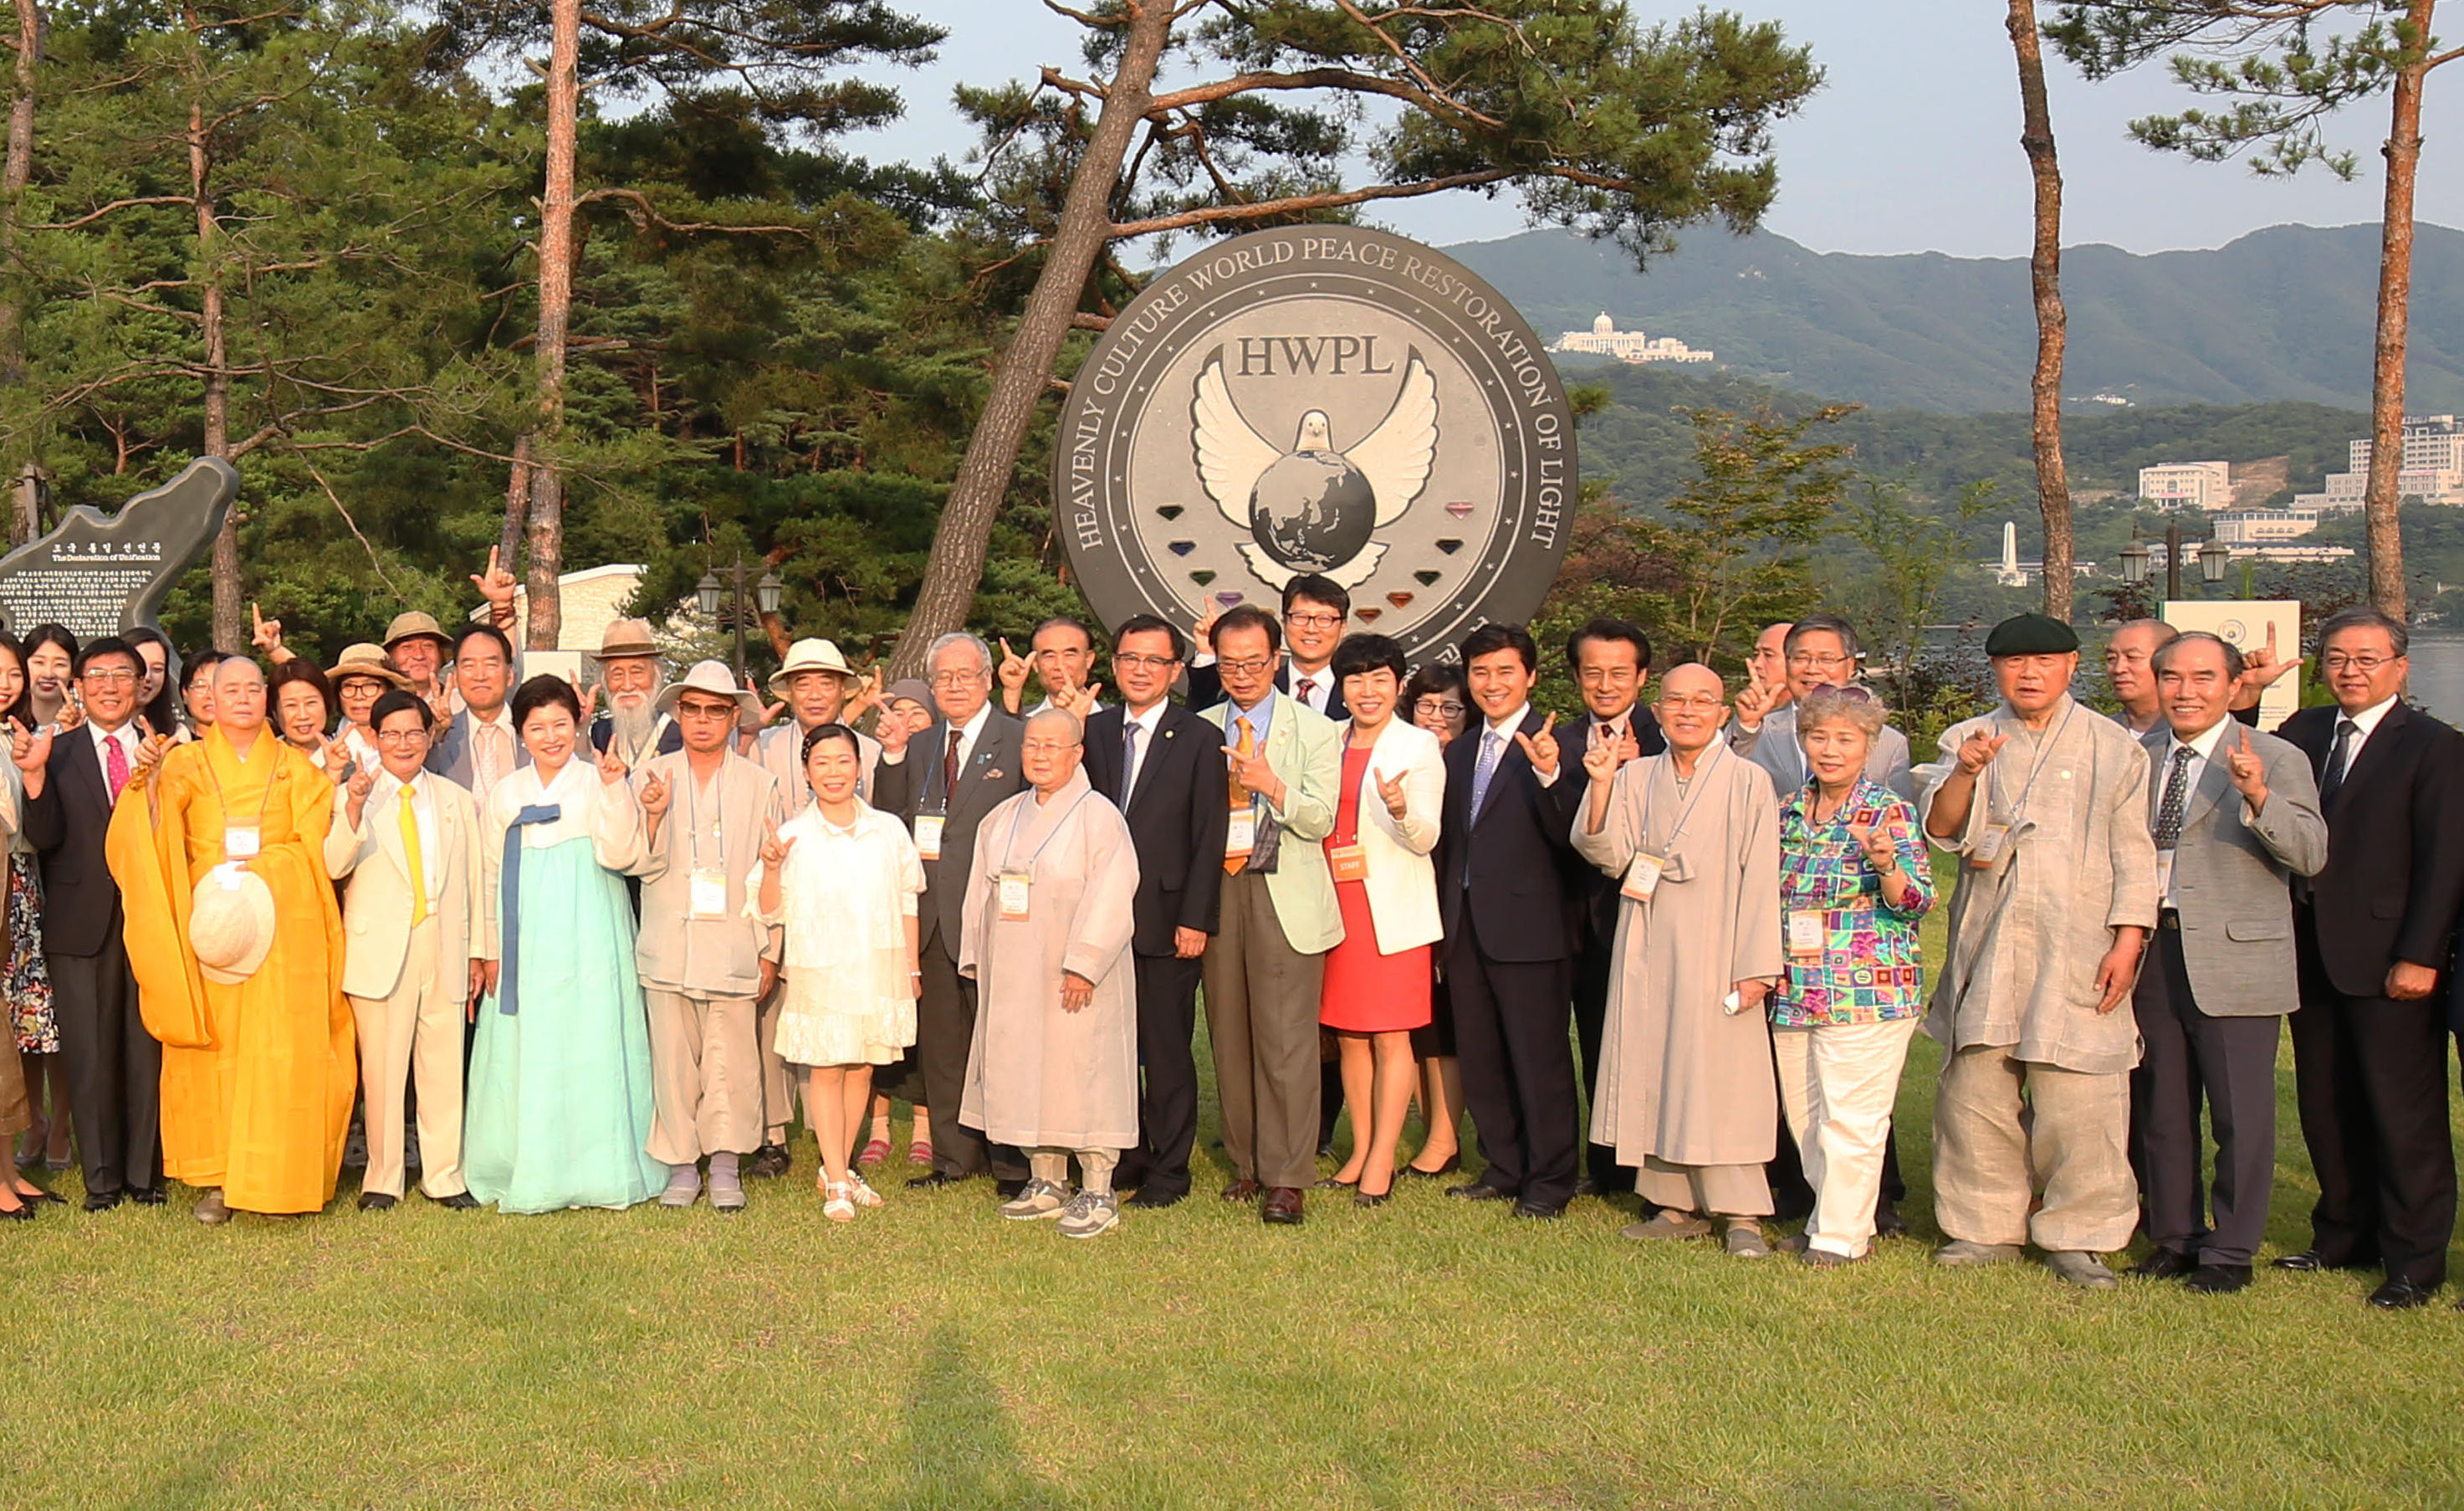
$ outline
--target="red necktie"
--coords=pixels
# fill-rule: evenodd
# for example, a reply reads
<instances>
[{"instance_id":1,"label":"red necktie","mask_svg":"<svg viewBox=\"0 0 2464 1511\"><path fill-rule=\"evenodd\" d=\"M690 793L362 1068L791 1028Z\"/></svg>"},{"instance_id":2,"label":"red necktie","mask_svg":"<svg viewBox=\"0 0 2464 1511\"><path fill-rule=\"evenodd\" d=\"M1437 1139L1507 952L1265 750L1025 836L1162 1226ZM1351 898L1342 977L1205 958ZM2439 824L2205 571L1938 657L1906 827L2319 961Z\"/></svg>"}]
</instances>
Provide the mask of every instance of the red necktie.
<instances>
[{"instance_id":1,"label":"red necktie","mask_svg":"<svg viewBox=\"0 0 2464 1511\"><path fill-rule=\"evenodd\" d=\"M945 806L954 794L955 783L959 766L959 755L962 731L958 726L952 726L949 731L949 738L944 759L944 792Z\"/></svg>"},{"instance_id":2,"label":"red necktie","mask_svg":"<svg viewBox=\"0 0 2464 1511\"><path fill-rule=\"evenodd\" d=\"M116 734L106 734L103 742L106 753L105 766L106 777L112 798L115 803L130 777L130 766L123 746Z\"/></svg>"}]
</instances>

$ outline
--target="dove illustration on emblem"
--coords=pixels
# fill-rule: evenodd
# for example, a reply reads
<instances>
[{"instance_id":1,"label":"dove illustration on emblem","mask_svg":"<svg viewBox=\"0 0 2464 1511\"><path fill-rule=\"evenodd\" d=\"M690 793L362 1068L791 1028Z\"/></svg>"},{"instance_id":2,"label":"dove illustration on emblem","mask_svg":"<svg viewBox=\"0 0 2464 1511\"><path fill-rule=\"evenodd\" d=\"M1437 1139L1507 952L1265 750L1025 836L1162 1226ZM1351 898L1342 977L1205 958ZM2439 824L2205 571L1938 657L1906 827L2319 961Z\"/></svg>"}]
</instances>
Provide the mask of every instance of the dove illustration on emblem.
<instances>
[{"instance_id":1,"label":"dove illustration on emblem","mask_svg":"<svg viewBox=\"0 0 2464 1511\"><path fill-rule=\"evenodd\" d=\"M1289 452L1260 435L1238 411L1223 372L1221 347L1211 351L1196 382L1192 406L1194 452L1201 482L1223 515L1252 537L1238 547L1255 576L1278 589L1301 573L1319 572L1349 589L1368 579L1388 547L1372 534L1400 518L1427 485L1439 433L1436 383L1417 349L1411 349L1392 408L1374 429L1344 451L1334 448L1328 413L1312 408L1302 415Z\"/></svg>"}]
</instances>

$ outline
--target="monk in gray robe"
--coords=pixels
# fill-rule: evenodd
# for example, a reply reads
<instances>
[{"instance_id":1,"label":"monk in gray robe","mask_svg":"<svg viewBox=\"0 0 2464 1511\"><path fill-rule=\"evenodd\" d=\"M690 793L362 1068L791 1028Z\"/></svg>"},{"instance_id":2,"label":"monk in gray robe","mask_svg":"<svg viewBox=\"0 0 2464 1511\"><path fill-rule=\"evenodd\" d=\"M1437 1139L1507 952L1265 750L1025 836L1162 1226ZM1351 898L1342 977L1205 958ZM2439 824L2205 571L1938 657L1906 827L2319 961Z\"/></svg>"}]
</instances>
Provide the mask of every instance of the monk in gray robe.
<instances>
[{"instance_id":1,"label":"monk in gray robe","mask_svg":"<svg viewBox=\"0 0 2464 1511\"><path fill-rule=\"evenodd\" d=\"M1585 758L1590 788L1572 837L1581 855L1623 881L1591 1141L1615 1148L1618 1165L1639 1167L1638 1191L1662 1211L1622 1232L1636 1239L1705 1237L1722 1218L1728 1254L1758 1258L1771 1252L1759 1221L1774 1210L1763 1167L1774 1154L1778 1099L1764 998L1782 971L1777 805L1768 774L1718 739L1727 713L1718 674L1691 663L1666 673L1656 711L1669 745L1664 754L1617 766L1614 750L1601 745Z\"/></svg>"},{"instance_id":2,"label":"monk in gray robe","mask_svg":"<svg viewBox=\"0 0 2464 1511\"><path fill-rule=\"evenodd\" d=\"M1949 913L1947 947L1925 1030L1947 1048L1935 1110L1937 1220L1950 1240L1934 1257L1950 1266L2014 1260L2032 1239L2061 1278L2101 1290L2118 1282L2100 1255L2126 1247L2137 1220L2137 1189L2128 1160L2129 1074L2141 1052L2134 1014L2127 1011L2144 941L2157 921L2157 862L2146 811L2146 752L2123 725L2078 705L2068 692L2079 662L2077 636L2066 623L2028 613L1999 624L1986 642L2004 702L1991 713L1944 731L1941 762L1920 768L1919 811L1928 838L1963 859Z\"/></svg>"},{"instance_id":3,"label":"monk in gray robe","mask_svg":"<svg viewBox=\"0 0 2464 1511\"><path fill-rule=\"evenodd\" d=\"M1065 1237L1096 1237L1118 1222L1111 1177L1121 1150L1137 1144L1139 1128L1134 976L1129 953L1138 870L1128 824L1082 772L1081 724L1073 713L1052 708L1029 718L1023 733L1021 766L1029 788L993 808L981 822L964 905L958 971L978 984L979 1005L958 1119L995 1143L1027 1150L1032 1179L1019 1196L1001 1207L1002 1216L1023 1220L1056 1217ZM1067 1189L1068 1163L1075 1156L1084 1185L1074 1195Z\"/></svg>"}]
</instances>

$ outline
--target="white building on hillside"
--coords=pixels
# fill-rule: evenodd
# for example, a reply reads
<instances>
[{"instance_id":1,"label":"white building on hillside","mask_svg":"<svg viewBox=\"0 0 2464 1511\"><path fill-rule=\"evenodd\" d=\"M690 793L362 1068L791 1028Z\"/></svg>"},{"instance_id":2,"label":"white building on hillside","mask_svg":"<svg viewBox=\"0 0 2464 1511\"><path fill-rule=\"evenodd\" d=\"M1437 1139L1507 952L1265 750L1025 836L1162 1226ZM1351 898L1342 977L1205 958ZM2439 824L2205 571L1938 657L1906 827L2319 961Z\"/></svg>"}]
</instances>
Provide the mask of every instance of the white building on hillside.
<instances>
[{"instance_id":1,"label":"white building on hillside","mask_svg":"<svg viewBox=\"0 0 2464 1511\"><path fill-rule=\"evenodd\" d=\"M1641 330L1617 331L1611 317L1605 311L1596 318L1590 332L1565 332L1550 349L1553 351L1605 355L1631 364L1656 363L1710 364L1715 360L1712 350L1698 350L1672 337L1648 338Z\"/></svg>"},{"instance_id":2,"label":"white building on hillside","mask_svg":"<svg viewBox=\"0 0 2464 1511\"><path fill-rule=\"evenodd\" d=\"M2167 507L2221 510L2231 507L2233 500L2230 462L2218 460L2183 463L2163 463L2140 469L2138 490L2140 499Z\"/></svg>"},{"instance_id":3,"label":"white building on hillside","mask_svg":"<svg viewBox=\"0 0 2464 1511\"><path fill-rule=\"evenodd\" d=\"M2402 456L2397 490L2401 499L2443 505L2464 505L2464 427L2453 414L2407 417L2404 423ZM2326 475L2323 493L2298 496L2296 508L2313 508L2327 512L2354 512L2364 507L2372 445L2365 436L2349 442L2347 471Z\"/></svg>"},{"instance_id":4,"label":"white building on hillside","mask_svg":"<svg viewBox=\"0 0 2464 1511\"><path fill-rule=\"evenodd\" d=\"M2228 545L2257 545L2278 543L2308 535L2317 529L2321 518L2316 509L2226 511L2218 514L2214 521L2214 539Z\"/></svg>"}]
</instances>

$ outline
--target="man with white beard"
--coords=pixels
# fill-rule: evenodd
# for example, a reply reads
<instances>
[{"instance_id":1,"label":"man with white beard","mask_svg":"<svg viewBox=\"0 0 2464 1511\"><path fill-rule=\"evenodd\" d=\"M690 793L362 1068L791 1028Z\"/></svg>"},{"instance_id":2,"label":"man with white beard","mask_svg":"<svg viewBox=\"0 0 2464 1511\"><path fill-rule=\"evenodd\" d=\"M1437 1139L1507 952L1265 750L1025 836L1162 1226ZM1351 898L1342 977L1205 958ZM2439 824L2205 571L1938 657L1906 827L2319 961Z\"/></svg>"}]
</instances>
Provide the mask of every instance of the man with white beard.
<instances>
[{"instance_id":1,"label":"man with white beard","mask_svg":"<svg viewBox=\"0 0 2464 1511\"><path fill-rule=\"evenodd\" d=\"M682 733L671 718L658 712L655 704L664 682L659 654L647 620L626 619L612 622L604 633L602 647L591 658L599 663L605 706L591 722L590 743L594 751L613 751L628 769L636 769L654 755L671 754L683 749Z\"/></svg>"}]
</instances>

